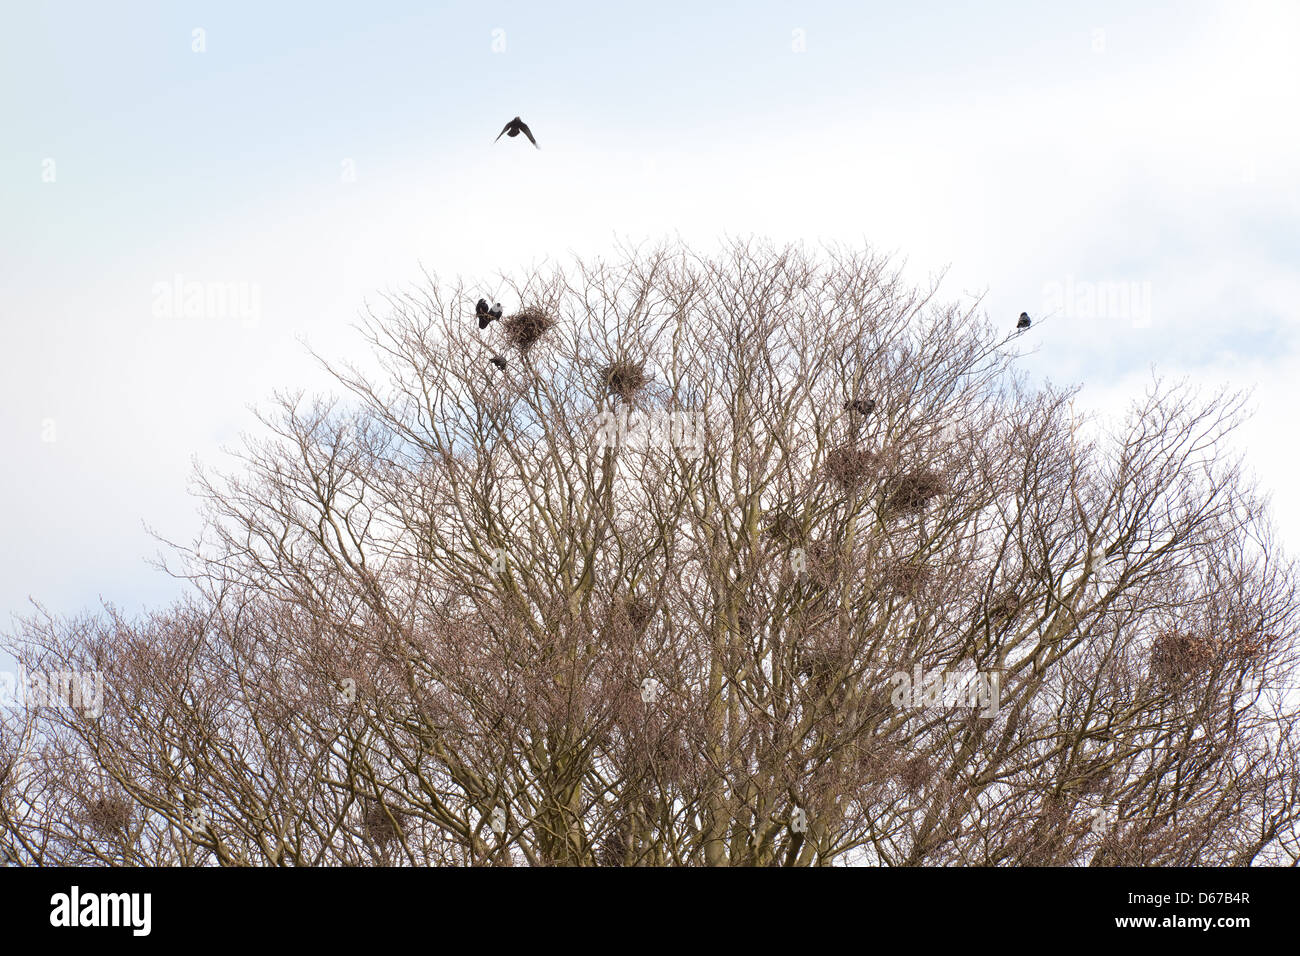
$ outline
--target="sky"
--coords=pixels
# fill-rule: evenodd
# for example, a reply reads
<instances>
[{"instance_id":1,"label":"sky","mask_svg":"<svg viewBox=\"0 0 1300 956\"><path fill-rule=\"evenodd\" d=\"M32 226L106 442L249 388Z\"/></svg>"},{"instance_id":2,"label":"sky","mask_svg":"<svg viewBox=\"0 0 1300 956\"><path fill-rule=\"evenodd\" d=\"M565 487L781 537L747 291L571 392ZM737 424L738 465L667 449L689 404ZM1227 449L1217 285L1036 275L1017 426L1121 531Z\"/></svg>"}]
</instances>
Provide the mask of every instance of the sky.
<instances>
[{"instance_id":1,"label":"sky","mask_svg":"<svg viewBox=\"0 0 1300 956\"><path fill-rule=\"evenodd\" d=\"M1239 439L1293 554L1300 550L1295 408L1300 371L1300 3L1288 2L912 3L499 3L81 2L8 4L0 20L0 410L0 496L7 503L0 542L0 631L34 599L61 615L95 609L103 599L135 612L173 599L183 586L148 564L162 537L188 542L200 529L190 478L195 460L220 469L276 389L329 387L303 344L338 359L365 348L352 327L368 306L422 281L422 270L475 281L545 261L610 252L617 242L679 238L707 251L731 236L867 245L895 256L916 282L945 271L944 297L971 301L1010 328L1022 310L1046 319L1023 339L1026 372L1054 384L1082 383L1082 407L1115 414L1159 375L1213 391L1252 388L1255 416ZM196 282L213 297L203 317L188 317L173 288ZM528 121L542 149L495 135L516 114Z\"/></svg>"}]
</instances>

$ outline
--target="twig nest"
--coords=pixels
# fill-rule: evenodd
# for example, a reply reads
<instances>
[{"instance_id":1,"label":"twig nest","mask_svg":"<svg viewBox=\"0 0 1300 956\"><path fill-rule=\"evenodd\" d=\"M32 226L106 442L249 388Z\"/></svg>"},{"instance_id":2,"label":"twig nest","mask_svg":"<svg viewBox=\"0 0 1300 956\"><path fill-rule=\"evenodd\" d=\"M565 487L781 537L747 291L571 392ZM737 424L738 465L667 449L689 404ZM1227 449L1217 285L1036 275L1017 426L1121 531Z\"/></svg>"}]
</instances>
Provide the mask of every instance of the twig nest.
<instances>
[{"instance_id":1,"label":"twig nest","mask_svg":"<svg viewBox=\"0 0 1300 956\"><path fill-rule=\"evenodd\" d=\"M1022 605L1019 595L1014 591L1007 591L990 602L988 609L988 618L995 623L1001 623L1013 619L1019 611Z\"/></svg>"},{"instance_id":2,"label":"twig nest","mask_svg":"<svg viewBox=\"0 0 1300 956\"><path fill-rule=\"evenodd\" d=\"M901 513L912 513L924 510L932 500L948 491L948 484L941 474L929 469L919 469L896 477L893 481L886 500L886 510Z\"/></svg>"},{"instance_id":3,"label":"twig nest","mask_svg":"<svg viewBox=\"0 0 1300 956\"><path fill-rule=\"evenodd\" d=\"M619 396L626 402L631 402L652 378L646 374L644 362L634 362L627 360L618 360L601 369L602 382L610 394Z\"/></svg>"},{"instance_id":4,"label":"twig nest","mask_svg":"<svg viewBox=\"0 0 1300 956\"><path fill-rule=\"evenodd\" d=\"M911 559L902 559L891 562L885 566L880 576L880 582L883 588L901 595L912 595L930 579L930 569L925 563Z\"/></svg>"},{"instance_id":5,"label":"twig nest","mask_svg":"<svg viewBox=\"0 0 1300 956\"><path fill-rule=\"evenodd\" d=\"M131 807L127 800L119 796L105 794L90 803L87 814L91 826L102 835L109 836L126 830L131 821Z\"/></svg>"},{"instance_id":6,"label":"twig nest","mask_svg":"<svg viewBox=\"0 0 1300 956\"><path fill-rule=\"evenodd\" d=\"M1104 792L1110 783L1111 777L1110 772L1104 769L1095 769L1085 774L1080 783L1081 792L1087 794L1096 794Z\"/></svg>"},{"instance_id":7,"label":"twig nest","mask_svg":"<svg viewBox=\"0 0 1300 956\"><path fill-rule=\"evenodd\" d=\"M779 509L767 515L767 524L764 530L765 534L779 543L796 544L802 540L802 529L800 523L796 517L786 509Z\"/></svg>"},{"instance_id":8,"label":"twig nest","mask_svg":"<svg viewBox=\"0 0 1300 956\"><path fill-rule=\"evenodd\" d=\"M851 749L849 754L853 761L853 765L860 779L878 784L885 782L891 775L891 763L887 756L877 746L858 744ZM873 707L882 702L877 696L873 702ZM886 699L881 713L889 707Z\"/></svg>"},{"instance_id":9,"label":"twig nest","mask_svg":"<svg viewBox=\"0 0 1300 956\"><path fill-rule=\"evenodd\" d=\"M556 324L555 319L539 307L528 306L502 321L509 342L522 351L527 352L551 328Z\"/></svg>"},{"instance_id":10,"label":"twig nest","mask_svg":"<svg viewBox=\"0 0 1300 956\"><path fill-rule=\"evenodd\" d=\"M681 780L689 773L693 760L681 731L676 729L667 729L652 741L649 750L650 764L648 768L652 776L665 783L673 783Z\"/></svg>"},{"instance_id":11,"label":"twig nest","mask_svg":"<svg viewBox=\"0 0 1300 956\"><path fill-rule=\"evenodd\" d=\"M836 648L812 646L799 648L797 652L797 663L798 673L807 678L811 689L819 695L827 690L835 676L843 670L848 661Z\"/></svg>"},{"instance_id":12,"label":"twig nest","mask_svg":"<svg viewBox=\"0 0 1300 956\"><path fill-rule=\"evenodd\" d=\"M611 622L616 632L626 637L640 638L645 632L654 616L655 608L650 598L644 595L614 597L611 603Z\"/></svg>"},{"instance_id":13,"label":"twig nest","mask_svg":"<svg viewBox=\"0 0 1300 956\"><path fill-rule=\"evenodd\" d=\"M924 757L918 756L903 763L896 774L899 782L907 791L915 793L922 789L934 774L934 769L928 760Z\"/></svg>"},{"instance_id":14,"label":"twig nest","mask_svg":"<svg viewBox=\"0 0 1300 956\"><path fill-rule=\"evenodd\" d=\"M1277 641L1277 637L1271 634L1242 632L1225 641L1225 650L1229 656L1238 661L1253 661L1263 657L1268 648Z\"/></svg>"},{"instance_id":15,"label":"twig nest","mask_svg":"<svg viewBox=\"0 0 1300 956\"><path fill-rule=\"evenodd\" d=\"M654 613L654 607L650 599L644 596L635 596L626 601L624 607L630 625L638 631L642 631L649 623Z\"/></svg>"},{"instance_id":16,"label":"twig nest","mask_svg":"<svg viewBox=\"0 0 1300 956\"><path fill-rule=\"evenodd\" d=\"M1214 664L1215 648L1210 638L1187 631L1167 630L1158 634L1152 646L1150 664L1152 676L1168 684L1180 684L1204 673Z\"/></svg>"},{"instance_id":17,"label":"twig nest","mask_svg":"<svg viewBox=\"0 0 1300 956\"><path fill-rule=\"evenodd\" d=\"M1040 819L1050 829L1055 830L1061 828L1067 821L1069 814L1069 810L1065 800L1058 794L1049 794L1043 797L1040 806Z\"/></svg>"},{"instance_id":18,"label":"twig nest","mask_svg":"<svg viewBox=\"0 0 1300 956\"><path fill-rule=\"evenodd\" d=\"M384 844L396 841L400 836L400 832L405 820L404 815L377 802L369 802L363 812L362 826L367 838L374 844Z\"/></svg>"},{"instance_id":19,"label":"twig nest","mask_svg":"<svg viewBox=\"0 0 1300 956\"><path fill-rule=\"evenodd\" d=\"M597 865L604 867L615 867L624 865L628 852L631 847L630 836L630 829L626 818L620 818L613 824L599 844L596 856Z\"/></svg>"},{"instance_id":20,"label":"twig nest","mask_svg":"<svg viewBox=\"0 0 1300 956\"><path fill-rule=\"evenodd\" d=\"M826 458L826 474L835 482L846 489L856 487L875 475L879 459L877 454L868 450L853 446L845 446L831 451Z\"/></svg>"}]
</instances>

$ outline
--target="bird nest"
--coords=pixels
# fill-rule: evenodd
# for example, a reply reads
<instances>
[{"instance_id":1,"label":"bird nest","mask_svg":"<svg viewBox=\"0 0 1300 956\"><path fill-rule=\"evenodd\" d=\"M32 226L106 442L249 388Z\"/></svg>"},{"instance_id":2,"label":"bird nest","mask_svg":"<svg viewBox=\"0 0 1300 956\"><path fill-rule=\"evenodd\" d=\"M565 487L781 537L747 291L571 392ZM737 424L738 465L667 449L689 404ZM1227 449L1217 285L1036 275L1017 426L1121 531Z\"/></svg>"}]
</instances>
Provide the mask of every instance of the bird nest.
<instances>
[{"instance_id":1,"label":"bird nest","mask_svg":"<svg viewBox=\"0 0 1300 956\"><path fill-rule=\"evenodd\" d=\"M630 402L645 386L651 379L645 372L644 362L636 363L621 359L601 368L602 381L610 394L619 396L626 402Z\"/></svg>"},{"instance_id":2,"label":"bird nest","mask_svg":"<svg viewBox=\"0 0 1300 956\"><path fill-rule=\"evenodd\" d=\"M647 597L643 595L625 597L619 600L616 607L616 619L618 624L625 624L632 632L638 636L643 633L653 617L655 608L653 602Z\"/></svg>"},{"instance_id":3,"label":"bird nest","mask_svg":"<svg viewBox=\"0 0 1300 956\"><path fill-rule=\"evenodd\" d=\"M803 539L802 527L798 519L790 511L783 509L779 509L769 514L767 525L763 531L766 535L780 543L796 544Z\"/></svg>"},{"instance_id":4,"label":"bird nest","mask_svg":"<svg viewBox=\"0 0 1300 956\"><path fill-rule=\"evenodd\" d=\"M99 833L106 836L126 830L131 821L131 810L129 802L120 796L100 796L90 804L87 815L90 825Z\"/></svg>"},{"instance_id":5,"label":"bird nest","mask_svg":"<svg viewBox=\"0 0 1300 956\"><path fill-rule=\"evenodd\" d=\"M686 777L690 772L693 761L685 736L678 727L665 727L654 733L640 735L629 741L623 763L623 771L628 780L651 782L661 785L677 782Z\"/></svg>"},{"instance_id":6,"label":"bird nest","mask_svg":"<svg viewBox=\"0 0 1300 956\"><path fill-rule=\"evenodd\" d=\"M1190 632L1170 630L1159 633L1152 645L1150 665L1152 676L1168 684L1180 684L1203 674L1213 665L1217 651L1211 638Z\"/></svg>"},{"instance_id":7,"label":"bird nest","mask_svg":"<svg viewBox=\"0 0 1300 956\"><path fill-rule=\"evenodd\" d=\"M992 623L1003 623L1012 620L1022 607L1021 599L1015 591L1007 591L991 601L988 607L988 617Z\"/></svg>"},{"instance_id":8,"label":"bird nest","mask_svg":"<svg viewBox=\"0 0 1300 956\"><path fill-rule=\"evenodd\" d=\"M599 844L596 855L597 866L608 867L619 867L624 865L628 852L631 848L631 831L626 818L621 818L612 825Z\"/></svg>"},{"instance_id":9,"label":"bird nest","mask_svg":"<svg viewBox=\"0 0 1300 956\"><path fill-rule=\"evenodd\" d=\"M1243 632L1229 639L1225 643L1224 649L1229 656L1236 660L1246 662L1258 660L1262 657L1268 649L1277 639L1275 635L1268 634Z\"/></svg>"},{"instance_id":10,"label":"bird nest","mask_svg":"<svg viewBox=\"0 0 1300 956\"><path fill-rule=\"evenodd\" d=\"M384 844L394 842L400 838L401 830L405 825L405 818L403 814L386 807L382 803L372 802L367 804L362 816L362 826L367 839L374 844Z\"/></svg>"},{"instance_id":11,"label":"bird nest","mask_svg":"<svg viewBox=\"0 0 1300 956\"><path fill-rule=\"evenodd\" d=\"M1058 830L1065 824L1069 817L1069 808L1065 799L1058 794L1046 794L1041 801L1039 811L1039 819L1048 829L1053 831Z\"/></svg>"},{"instance_id":12,"label":"bird nest","mask_svg":"<svg viewBox=\"0 0 1300 956\"><path fill-rule=\"evenodd\" d=\"M925 757L919 756L902 763L896 774L898 780L904 789L912 793L916 793L921 790L934 774L934 768Z\"/></svg>"},{"instance_id":13,"label":"bird nest","mask_svg":"<svg viewBox=\"0 0 1300 956\"><path fill-rule=\"evenodd\" d=\"M928 469L920 469L898 476L893 482L885 502L886 509L891 512L900 513L912 513L924 510L932 500L948 491L947 481L939 473Z\"/></svg>"},{"instance_id":14,"label":"bird nest","mask_svg":"<svg viewBox=\"0 0 1300 956\"><path fill-rule=\"evenodd\" d=\"M930 579L930 570L924 563L909 559L903 559L890 562L882 569L879 579L882 587L899 594L912 594Z\"/></svg>"},{"instance_id":15,"label":"bird nest","mask_svg":"<svg viewBox=\"0 0 1300 956\"><path fill-rule=\"evenodd\" d=\"M845 446L831 451L826 458L826 473L834 482L847 489L857 487L876 473L879 458L877 454L868 450L852 446Z\"/></svg>"},{"instance_id":16,"label":"bird nest","mask_svg":"<svg viewBox=\"0 0 1300 956\"><path fill-rule=\"evenodd\" d=\"M893 772L892 765L887 755L874 745L858 743L849 747L847 754L859 780L878 784L887 780Z\"/></svg>"},{"instance_id":17,"label":"bird nest","mask_svg":"<svg viewBox=\"0 0 1300 956\"><path fill-rule=\"evenodd\" d=\"M1111 781L1111 773L1104 769L1096 769L1085 773L1080 782L1080 789L1083 794L1097 794L1105 792Z\"/></svg>"},{"instance_id":18,"label":"bird nest","mask_svg":"<svg viewBox=\"0 0 1300 956\"><path fill-rule=\"evenodd\" d=\"M824 693L834 678L848 667L851 661L839 648L826 646L799 647L797 654L797 670L800 675L808 678L810 688L819 694Z\"/></svg>"},{"instance_id":19,"label":"bird nest","mask_svg":"<svg viewBox=\"0 0 1300 956\"><path fill-rule=\"evenodd\" d=\"M532 348L541 337L556 324L555 318L539 307L526 307L513 315L505 319L503 323L507 338L512 345L525 352Z\"/></svg>"}]
</instances>

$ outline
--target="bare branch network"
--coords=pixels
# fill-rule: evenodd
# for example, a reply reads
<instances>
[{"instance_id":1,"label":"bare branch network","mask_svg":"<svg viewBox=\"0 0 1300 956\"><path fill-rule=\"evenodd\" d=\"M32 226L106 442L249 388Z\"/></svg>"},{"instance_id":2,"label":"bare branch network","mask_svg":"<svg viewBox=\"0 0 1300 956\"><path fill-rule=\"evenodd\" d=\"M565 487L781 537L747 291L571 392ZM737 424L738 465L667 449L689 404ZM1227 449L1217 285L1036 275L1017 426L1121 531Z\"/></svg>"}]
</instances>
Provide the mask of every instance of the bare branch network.
<instances>
[{"instance_id":1,"label":"bare branch network","mask_svg":"<svg viewBox=\"0 0 1300 956\"><path fill-rule=\"evenodd\" d=\"M102 675L102 701L34 700L0 711L0 849L22 865L1224 865L1289 862L1300 856L1295 684L1297 578L1225 439L1242 419L1242 401L1155 384L1118 427L1072 417L1073 389L1031 388L1015 371L1011 330L905 284L885 260L862 250L808 250L737 240L713 257L672 245L507 278L475 309L482 290L431 281L363 325L380 372L335 366L336 398L280 397L230 475L199 474L207 530L170 563L195 584L191 599L136 621L114 612L68 621L38 613L8 641L27 675ZM484 318L497 298L516 305L499 322Z\"/></svg>"}]
</instances>

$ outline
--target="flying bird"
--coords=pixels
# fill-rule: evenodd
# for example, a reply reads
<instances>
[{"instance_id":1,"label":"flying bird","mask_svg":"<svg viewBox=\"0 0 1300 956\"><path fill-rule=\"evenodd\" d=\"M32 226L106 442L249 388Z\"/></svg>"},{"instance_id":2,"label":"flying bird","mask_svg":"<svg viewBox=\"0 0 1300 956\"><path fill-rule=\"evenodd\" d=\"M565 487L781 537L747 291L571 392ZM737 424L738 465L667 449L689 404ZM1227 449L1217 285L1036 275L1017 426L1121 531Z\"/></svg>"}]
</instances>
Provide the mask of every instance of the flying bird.
<instances>
[{"instance_id":1,"label":"flying bird","mask_svg":"<svg viewBox=\"0 0 1300 956\"><path fill-rule=\"evenodd\" d=\"M494 318L488 305L485 299L480 298L476 305L476 315L478 319L480 330L484 329Z\"/></svg>"},{"instance_id":2,"label":"flying bird","mask_svg":"<svg viewBox=\"0 0 1300 956\"><path fill-rule=\"evenodd\" d=\"M540 149L529 127L517 116L507 123L494 142L499 140L502 135L507 135L512 138L517 136L522 132L536 148Z\"/></svg>"},{"instance_id":3,"label":"flying bird","mask_svg":"<svg viewBox=\"0 0 1300 956\"><path fill-rule=\"evenodd\" d=\"M507 362L505 358L499 354L495 354L491 359L491 363L500 369L504 370L507 366Z\"/></svg>"},{"instance_id":4,"label":"flying bird","mask_svg":"<svg viewBox=\"0 0 1300 956\"><path fill-rule=\"evenodd\" d=\"M875 399L853 399L845 401L843 406L846 411L855 412L864 416L872 412L876 406Z\"/></svg>"},{"instance_id":5,"label":"flying bird","mask_svg":"<svg viewBox=\"0 0 1300 956\"><path fill-rule=\"evenodd\" d=\"M1028 329L1031 325L1031 320L1026 312L1022 312L1019 317L1016 327L1019 330Z\"/></svg>"}]
</instances>

